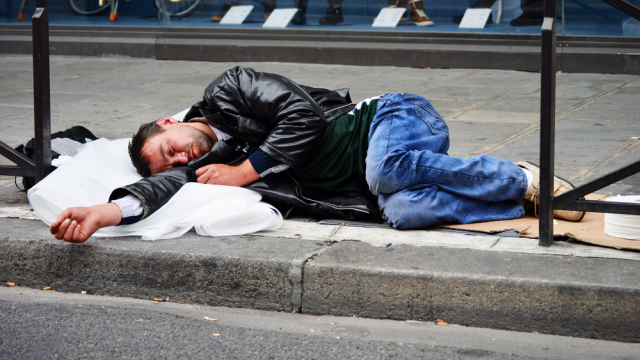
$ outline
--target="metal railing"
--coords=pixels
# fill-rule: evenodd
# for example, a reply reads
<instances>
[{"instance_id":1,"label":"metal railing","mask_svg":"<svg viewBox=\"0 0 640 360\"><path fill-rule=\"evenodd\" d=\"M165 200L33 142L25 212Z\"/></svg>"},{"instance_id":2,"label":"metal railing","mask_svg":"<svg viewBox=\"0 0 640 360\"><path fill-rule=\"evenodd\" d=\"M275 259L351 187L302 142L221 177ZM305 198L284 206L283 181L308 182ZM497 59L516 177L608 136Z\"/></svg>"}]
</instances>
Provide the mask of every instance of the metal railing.
<instances>
[{"instance_id":1,"label":"metal railing","mask_svg":"<svg viewBox=\"0 0 640 360\"><path fill-rule=\"evenodd\" d=\"M51 147L50 87L49 60L49 34L48 11L48 0L38 0L36 9L32 19L33 59L34 95L35 162L12 148L0 140L0 154L17 165L0 165L0 175L28 177L35 177L37 183L50 173L52 156Z\"/></svg>"},{"instance_id":2,"label":"metal railing","mask_svg":"<svg viewBox=\"0 0 640 360\"><path fill-rule=\"evenodd\" d=\"M585 200L581 197L612 184L620 180L640 172L640 160L602 177L589 182L557 197L553 197L555 141L556 55L556 11L557 1L545 0L544 21L542 28L541 57L541 125L540 138L540 201L539 224L539 246L550 246L553 242L553 209L640 215L640 204L621 203ZM601 0L634 18L640 20L640 8L623 0Z\"/></svg>"}]
</instances>

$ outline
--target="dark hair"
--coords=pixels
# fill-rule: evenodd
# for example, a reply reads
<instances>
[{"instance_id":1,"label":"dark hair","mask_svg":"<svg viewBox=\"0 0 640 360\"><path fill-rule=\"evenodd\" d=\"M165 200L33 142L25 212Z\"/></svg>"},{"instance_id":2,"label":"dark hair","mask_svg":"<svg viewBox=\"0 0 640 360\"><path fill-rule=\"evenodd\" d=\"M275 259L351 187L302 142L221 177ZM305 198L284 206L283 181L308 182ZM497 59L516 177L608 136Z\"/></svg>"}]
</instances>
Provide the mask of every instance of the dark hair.
<instances>
[{"instance_id":1,"label":"dark hair","mask_svg":"<svg viewBox=\"0 0 640 360\"><path fill-rule=\"evenodd\" d=\"M146 141L152 137L165 131L154 121L148 123L142 124L137 132L133 137L128 147L129 155L134 166L139 174L144 177L148 177L152 174L149 168L149 159L142 151Z\"/></svg>"}]
</instances>

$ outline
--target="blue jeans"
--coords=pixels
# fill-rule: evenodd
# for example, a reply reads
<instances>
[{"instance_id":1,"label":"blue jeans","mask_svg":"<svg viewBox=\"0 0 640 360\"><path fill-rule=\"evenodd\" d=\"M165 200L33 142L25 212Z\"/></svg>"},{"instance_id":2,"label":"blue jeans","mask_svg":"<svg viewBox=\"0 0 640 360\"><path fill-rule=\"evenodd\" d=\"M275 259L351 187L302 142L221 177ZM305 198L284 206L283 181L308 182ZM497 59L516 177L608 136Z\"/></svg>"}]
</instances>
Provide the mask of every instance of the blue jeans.
<instances>
[{"instance_id":1,"label":"blue jeans","mask_svg":"<svg viewBox=\"0 0 640 360\"><path fill-rule=\"evenodd\" d=\"M520 167L508 161L485 155L468 158L455 158L448 155L449 141L448 129L442 118L427 100L417 95L403 93L384 95L379 101L369 134L369 146L366 159L366 179L372 193L378 197L378 203L388 223L399 229L421 229L441 224L482 222L518 218L524 216L524 209L516 200L522 199L526 193L526 176Z\"/></svg>"}]
</instances>

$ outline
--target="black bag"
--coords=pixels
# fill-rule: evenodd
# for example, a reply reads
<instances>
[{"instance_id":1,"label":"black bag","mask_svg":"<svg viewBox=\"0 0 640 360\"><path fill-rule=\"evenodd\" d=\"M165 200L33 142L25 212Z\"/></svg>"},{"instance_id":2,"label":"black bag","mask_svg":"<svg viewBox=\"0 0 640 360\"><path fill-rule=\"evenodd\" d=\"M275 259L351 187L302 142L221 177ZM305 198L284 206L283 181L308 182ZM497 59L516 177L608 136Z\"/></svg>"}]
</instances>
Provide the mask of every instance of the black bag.
<instances>
[{"instance_id":1,"label":"black bag","mask_svg":"<svg viewBox=\"0 0 640 360\"><path fill-rule=\"evenodd\" d=\"M87 129L81 126L74 126L66 130L57 132L51 135L51 139L62 138L67 138L79 142L83 144L87 142L86 139L97 140L97 137ZM35 161L35 149L34 145L35 139L33 138L25 145L20 145L14 149L34 161ZM29 189L35 185L35 177L23 177L22 183L25 191ZM52 160L57 158L61 155L52 150ZM52 166L52 171L57 168Z\"/></svg>"}]
</instances>

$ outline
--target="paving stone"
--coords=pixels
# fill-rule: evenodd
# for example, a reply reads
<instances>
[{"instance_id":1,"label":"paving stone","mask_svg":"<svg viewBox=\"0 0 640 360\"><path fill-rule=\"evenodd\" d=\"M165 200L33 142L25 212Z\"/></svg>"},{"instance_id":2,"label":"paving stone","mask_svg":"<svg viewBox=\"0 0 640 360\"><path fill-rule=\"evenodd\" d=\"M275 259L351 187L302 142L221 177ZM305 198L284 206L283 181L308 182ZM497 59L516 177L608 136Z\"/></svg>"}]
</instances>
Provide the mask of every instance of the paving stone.
<instances>
[{"instance_id":1,"label":"paving stone","mask_svg":"<svg viewBox=\"0 0 640 360\"><path fill-rule=\"evenodd\" d=\"M478 103L478 101L466 99L427 99L442 116L441 110L445 110L457 111L473 105Z\"/></svg>"},{"instance_id":2,"label":"paving stone","mask_svg":"<svg viewBox=\"0 0 640 360\"><path fill-rule=\"evenodd\" d=\"M496 71L488 70L482 70L484 71L479 71L467 77L454 81L451 85L460 86L485 87L516 88L531 82L535 82L540 80L539 74L513 71L498 71L499 76L496 76Z\"/></svg>"},{"instance_id":3,"label":"paving stone","mask_svg":"<svg viewBox=\"0 0 640 360\"><path fill-rule=\"evenodd\" d=\"M395 69L392 67L372 67L356 66L334 65L326 65L314 64L312 65L304 66L286 73L287 77L295 81L312 80L336 80L345 83L360 79L367 77L371 77L377 74L383 75Z\"/></svg>"},{"instance_id":4,"label":"paving stone","mask_svg":"<svg viewBox=\"0 0 640 360\"><path fill-rule=\"evenodd\" d=\"M160 105L195 97L201 98L203 93L203 88L197 85L178 83L152 82L106 95L96 95L89 99L80 101L80 103L86 103L88 102L100 104L107 104L113 106L113 104L123 104L141 107Z\"/></svg>"},{"instance_id":5,"label":"paving stone","mask_svg":"<svg viewBox=\"0 0 640 360\"><path fill-rule=\"evenodd\" d=\"M533 124L540 121L540 117L539 113L512 112L504 111L478 110L470 110L472 111L467 111L453 118L447 120L452 122L455 121L477 122L490 123L510 123Z\"/></svg>"},{"instance_id":6,"label":"paving stone","mask_svg":"<svg viewBox=\"0 0 640 360\"><path fill-rule=\"evenodd\" d=\"M9 106L11 105L33 107L34 96L31 90L19 91L0 94L0 105L5 105ZM51 106L54 107L71 103L77 101L81 101L90 97L92 95L60 93L51 93Z\"/></svg>"},{"instance_id":7,"label":"paving stone","mask_svg":"<svg viewBox=\"0 0 640 360\"><path fill-rule=\"evenodd\" d=\"M0 140L8 143L13 146L25 143L30 139L34 137L34 120L33 113L23 113L7 119L0 119L0 129L2 129ZM95 134L95 131L99 122L108 118L107 116L98 114L88 116L84 114L73 114L51 113L51 129L52 133L64 130L76 125L81 125L87 128Z\"/></svg>"},{"instance_id":8,"label":"paving stone","mask_svg":"<svg viewBox=\"0 0 640 360\"><path fill-rule=\"evenodd\" d=\"M588 123L584 121L564 120L556 123L555 161L557 166L578 167L592 167L629 143L630 134L638 131L637 122L596 122ZM539 130L491 154L512 161L529 160L539 163ZM568 173L557 173L561 176L569 178L579 174L572 171Z\"/></svg>"},{"instance_id":9,"label":"paving stone","mask_svg":"<svg viewBox=\"0 0 640 360\"><path fill-rule=\"evenodd\" d=\"M93 101L89 102L77 102L56 107L51 109L52 113L67 114L86 114L90 116L98 114L98 115L113 116L124 114L131 112L140 110L146 107L143 105L129 105L122 103L116 105L112 103L108 103Z\"/></svg>"},{"instance_id":10,"label":"paving stone","mask_svg":"<svg viewBox=\"0 0 640 360\"><path fill-rule=\"evenodd\" d=\"M127 77L131 76L136 77L151 77L163 79L174 79L174 81L179 82L182 76L194 74L200 74L204 76L216 76L234 65L227 63L195 62L188 61L150 61L142 64L109 71L101 74L107 76L122 76Z\"/></svg>"},{"instance_id":11,"label":"paving stone","mask_svg":"<svg viewBox=\"0 0 640 360\"><path fill-rule=\"evenodd\" d=\"M636 81L633 83L628 85L621 88L617 90L616 91L613 95L618 96L622 95L633 96L637 97L640 96L640 81Z\"/></svg>"},{"instance_id":12,"label":"paving stone","mask_svg":"<svg viewBox=\"0 0 640 360\"><path fill-rule=\"evenodd\" d=\"M623 84L625 81L607 80L587 80L575 78L571 79L571 80L559 77L557 80L556 93L556 99L562 99L566 98L571 99L584 99L594 97ZM537 84L518 91L514 96L540 96L540 85Z\"/></svg>"},{"instance_id":13,"label":"paving stone","mask_svg":"<svg viewBox=\"0 0 640 360\"><path fill-rule=\"evenodd\" d=\"M252 68L257 71L275 73L285 75L292 71L311 65L305 64L284 63L266 62L242 62L238 63L228 63L228 67L220 69L218 75L231 68L235 66L241 66L247 68Z\"/></svg>"},{"instance_id":14,"label":"paving stone","mask_svg":"<svg viewBox=\"0 0 640 360\"><path fill-rule=\"evenodd\" d=\"M481 122L451 121L448 124L451 141L452 143L476 146L481 147L494 144L498 144L512 136L512 135L529 127L529 124L516 124L512 123L502 124L489 124Z\"/></svg>"},{"instance_id":15,"label":"paving stone","mask_svg":"<svg viewBox=\"0 0 640 360\"><path fill-rule=\"evenodd\" d=\"M34 80L32 72L23 72L9 75L2 78L2 86L19 86L17 87L25 86L32 90ZM80 78L80 76L64 76L50 75L50 85L72 80Z\"/></svg>"},{"instance_id":16,"label":"paving stone","mask_svg":"<svg viewBox=\"0 0 640 360\"><path fill-rule=\"evenodd\" d=\"M83 76L96 75L110 72L117 69L126 69L127 67L142 66L146 63L150 62L149 60L131 59L127 59L121 58L117 59L99 58L81 58L68 64L62 64L51 69L51 74L55 76ZM116 74L111 74L116 78L121 77Z\"/></svg>"},{"instance_id":17,"label":"paving stone","mask_svg":"<svg viewBox=\"0 0 640 360\"><path fill-rule=\"evenodd\" d=\"M8 86L2 85L1 81L0 83L0 94L5 94L15 92L26 91L30 91L33 89L33 85L27 86L28 85L14 86Z\"/></svg>"},{"instance_id":18,"label":"paving stone","mask_svg":"<svg viewBox=\"0 0 640 360\"><path fill-rule=\"evenodd\" d=\"M483 100L495 97L503 94L507 92L507 90L503 88L490 88L480 87L458 86L446 85L448 86L442 86L432 89L426 91L424 96L428 99L470 99L474 100L479 99Z\"/></svg>"},{"instance_id":19,"label":"paving stone","mask_svg":"<svg viewBox=\"0 0 640 360\"><path fill-rule=\"evenodd\" d=\"M597 170L584 177L580 177L576 182L578 184L582 184L599 178L623 167L631 164L640 160L640 145L636 145L626 151L621 155L609 161ZM636 195L640 194L640 174L635 174L616 183L598 191L598 193L607 194L632 195ZM630 144L635 145L633 141Z\"/></svg>"},{"instance_id":20,"label":"paving stone","mask_svg":"<svg viewBox=\"0 0 640 360\"><path fill-rule=\"evenodd\" d=\"M530 113L535 113L539 114L541 103L539 94L524 97L516 95L509 95L491 101L479 107L478 110L501 111L521 112ZM556 99L556 112L560 113L572 108L584 102L584 99Z\"/></svg>"},{"instance_id":21,"label":"paving stone","mask_svg":"<svg viewBox=\"0 0 640 360\"><path fill-rule=\"evenodd\" d=\"M372 77L349 83L346 87L350 88L353 93L364 92L378 95L386 93L399 93L403 92L408 93L422 94L428 90L427 84L423 81L417 80L397 80L390 82L383 78Z\"/></svg>"},{"instance_id":22,"label":"paving stone","mask_svg":"<svg viewBox=\"0 0 640 360\"><path fill-rule=\"evenodd\" d=\"M32 61L30 57L22 56L0 56L0 73L6 73L27 72L33 70L33 65Z\"/></svg>"},{"instance_id":23,"label":"paving stone","mask_svg":"<svg viewBox=\"0 0 640 360\"><path fill-rule=\"evenodd\" d=\"M589 121L613 121L629 121L640 120L640 95L633 96L625 95L611 94L596 100L585 107L577 110L566 117L566 119L576 120L581 119Z\"/></svg>"},{"instance_id":24,"label":"paving stone","mask_svg":"<svg viewBox=\"0 0 640 360\"><path fill-rule=\"evenodd\" d=\"M155 81L157 79L140 77L120 77L96 75L92 75L51 85L51 92L58 92L76 93L87 94L106 94L116 92L142 85L143 84Z\"/></svg>"},{"instance_id":25,"label":"paving stone","mask_svg":"<svg viewBox=\"0 0 640 360\"><path fill-rule=\"evenodd\" d=\"M18 114L33 112L33 108L29 107L25 107L5 106L0 106L0 119L10 118L11 117Z\"/></svg>"},{"instance_id":26,"label":"paving stone","mask_svg":"<svg viewBox=\"0 0 640 360\"><path fill-rule=\"evenodd\" d=\"M478 70L472 69L432 69L414 68L398 67L392 72L387 73L392 80L396 79L403 80L418 80L427 83L431 82L436 83L452 82L458 79L466 77L478 72Z\"/></svg>"}]
</instances>

